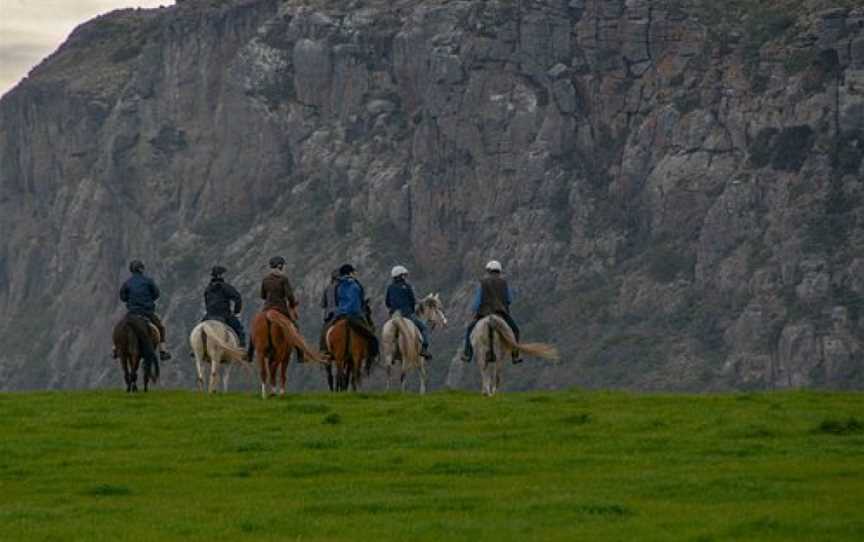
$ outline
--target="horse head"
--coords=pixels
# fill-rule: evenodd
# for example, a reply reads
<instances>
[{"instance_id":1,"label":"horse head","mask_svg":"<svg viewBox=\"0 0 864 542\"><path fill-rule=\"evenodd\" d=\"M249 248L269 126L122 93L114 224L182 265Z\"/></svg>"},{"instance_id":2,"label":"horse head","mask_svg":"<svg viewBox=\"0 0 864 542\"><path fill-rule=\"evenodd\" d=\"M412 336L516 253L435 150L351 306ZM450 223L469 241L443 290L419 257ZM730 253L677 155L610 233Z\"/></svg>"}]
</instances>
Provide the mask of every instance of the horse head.
<instances>
[{"instance_id":1,"label":"horse head","mask_svg":"<svg viewBox=\"0 0 864 542\"><path fill-rule=\"evenodd\" d=\"M418 314L422 318L428 321L432 329L435 329L437 326L446 327L448 322L443 310L443 304L438 293L431 293L420 300Z\"/></svg>"}]
</instances>

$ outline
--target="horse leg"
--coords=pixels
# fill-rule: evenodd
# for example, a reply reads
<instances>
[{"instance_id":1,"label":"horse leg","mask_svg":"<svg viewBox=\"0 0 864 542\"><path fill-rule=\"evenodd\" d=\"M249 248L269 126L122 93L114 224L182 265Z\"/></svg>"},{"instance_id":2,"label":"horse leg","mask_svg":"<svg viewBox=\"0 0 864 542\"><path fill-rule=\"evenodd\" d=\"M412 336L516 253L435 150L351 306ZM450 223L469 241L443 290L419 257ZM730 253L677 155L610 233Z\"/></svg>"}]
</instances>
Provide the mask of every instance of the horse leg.
<instances>
[{"instance_id":1,"label":"horse leg","mask_svg":"<svg viewBox=\"0 0 864 542\"><path fill-rule=\"evenodd\" d=\"M196 384L199 391L204 392L204 379L203 374L202 361L198 352L197 351L193 354L195 355L196 369L197 377Z\"/></svg>"},{"instance_id":2,"label":"horse leg","mask_svg":"<svg viewBox=\"0 0 864 542\"><path fill-rule=\"evenodd\" d=\"M259 371L261 387L261 395L262 399L266 399L266 385L269 378L269 364L266 358L264 353L259 350L258 358L259 360Z\"/></svg>"},{"instance_id":3,"label":"horse leg","mask_svg":"<svg viewBox=\"0 0 864 542\"><path fill-rule=\"evenodd\" d=\"M420 390L420 394L422 395L426 393L427 368L424 360L421 355L419 363Z\"/></svg>"},{"instance_id":4,"label":"horse leg","mask_svg":"<svg viewBox=\"0 0 864 542\"><path fill-rule=\"evenodd\" d=\"M407 369L404 360L400 369L400 380L402 393L405 393L407 390Z\"/></svg>"},{"instance_id":5,"label":"horse leg","mask_svg":"<svg viewBox=\"0 0 864 542\"><path fill-rule=\"evenodd\" d=\"M225 370L223 378L223 392L226 393L228 392L229 383L229 379L230 375L234 362L229 362Z\"/></svg>"},{"instance_id":6,"label":"horse leg","mask_svg":"<svg viewBox=\"0 0 864 542\"><path fill-rule=\"evenodd\" d=\"M131 376L129 370L129 362L126 356L122 356L120 361L121 365L124 375L124 381L126 385L126 389L127 393L131 391Z\"/></svg>"},{"instance_id":7,"label":"horse leg","mask_svg":"<svg viewBox=\"0 0 864 542\"><path fill-rule=\"evenodd\" d=\"M332 392L334 391L334 381L332 368L332 364L328 363L325 368L327 382L329 390Z\"/></svg>"},{"instance_id":8,"label":"horse leg","mask_svg":"<svg viewBox=\"0 0 864 542\"><path fill-rule=\"evenodd\" d=\"M478 351L477 362L481 371L482 393L485 396L491 396L491 371L490 364L486 360L486 349L481 347Z\"/></svg>"},{"instance_id":9,"label":"horse leg","mask_svg":"<svg viewBox=\"0 0 864 542\"><path fill-rule=\"evenodd\" d=\"M280 383L279 396L285 396L286 392L287 377L287 373L289 361L290 358L286 357L280 365L281 370L280 379Z\"/></svg>"},{"instance_id":10,"label":"horse leg","mask_svg":"<svg viewBox=\"0 0 864 542\"><path fill-rule=\"evenodd\" d=\"M210 364L210 372L208 382L208 393L213 393L218 385L218 363L211 357Z\"/></svg>"}]
</instances>

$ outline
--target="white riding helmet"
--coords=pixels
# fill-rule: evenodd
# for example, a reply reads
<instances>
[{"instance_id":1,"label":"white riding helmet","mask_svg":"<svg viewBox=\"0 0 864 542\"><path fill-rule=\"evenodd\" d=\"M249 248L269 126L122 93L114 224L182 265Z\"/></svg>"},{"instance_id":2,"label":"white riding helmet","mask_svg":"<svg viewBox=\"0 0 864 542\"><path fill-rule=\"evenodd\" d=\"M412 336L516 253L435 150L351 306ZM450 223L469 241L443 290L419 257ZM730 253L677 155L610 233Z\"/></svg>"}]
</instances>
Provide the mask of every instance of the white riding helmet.
<instances>
[{"instance_id":1,"label":"white riding helmet","mask_svg":"<svg viewBox=\"0 0 864 542\"><path fill-rule=\"evenodd\" d=\"M400 276L408 274L408 270L404 267L400 265L396 265L398 266L393 267L391 271L391 276L392 278L396 278Z\"/></svg>"},{"instance_id":2,"label":"white riding helmet","mask_svg":"<svg viewBox=\"0 0 864 542\"><path fill-rule=\"evenodd\" d=\"M491 260L486 264L485 269L488 271L493 271L502 272L502 266L500 262L496 260Z\"/></svg>"}]
</instances>

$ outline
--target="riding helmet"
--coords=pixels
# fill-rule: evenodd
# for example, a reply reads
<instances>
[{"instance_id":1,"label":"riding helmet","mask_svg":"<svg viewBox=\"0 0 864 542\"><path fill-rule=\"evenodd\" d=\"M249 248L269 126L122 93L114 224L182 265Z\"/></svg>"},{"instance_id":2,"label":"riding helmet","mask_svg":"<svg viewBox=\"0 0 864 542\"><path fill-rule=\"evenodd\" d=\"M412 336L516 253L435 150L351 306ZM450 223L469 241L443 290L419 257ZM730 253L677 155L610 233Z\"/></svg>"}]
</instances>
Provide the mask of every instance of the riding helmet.
<instances>
[{"instance_id":1,"label":"riding helmet","mask_svg":"<svg viewBox=\"0 0 864 542\"><path fill-rule=\"evenodd\" d=\"M393 267L391 271L391 278L395 278L394 279L403 275L407 275L408 274L408 270L404 266L398 265L394 267Z\"/></svg>"},{"instance_id":2,"label":"riding helmet","mask_svg":"<svg viewBox=\"0 0 864 542\"><path fill-rule=\"evenodd\" d=\"M135 273L141 273L144 271L145 267L143 262L139 260L134 260L130 262L129 267L130 272Z\"/></svg>"},{"instance_id":3,"label":"riding helmet","mask_svg":"<svg viewBox=\"0 0 864 542\"><path fill-rule=\"evenodd\" d=\"M485 269L488 271L493 272L502 272L502 266L500 262L496 260L490 260L486 265Z\"/></svg>"},{"instance_id":4,"label":"riding helmet","mask_svg":"<svg viewBox=\"0 0 864 542\"><path fill-rule=\"evenodd\" d=\"M269 262L270 269L271 268L278 268L282 267L286 264L286 260L282 257L280 256L276 256L272 258L271 258Z\"/></svg>"},{"instance_id":5,"label":"riding helmet","mask_svg":"<svg viewBox=\"0 0 864 542\"><path fill-rule=\"evenodd\" d=\"M227 269L222 266L218 265L213 267L211 271L211 275L213 278L217 278L222 276L223 275L227 272Z\"/></svg>"},{"instance_id":6,"label":"riding helmet","mask_svg":"<svg viewBox=\"0 0 864 542\"><path fill-rule=\"evenodd\" d=\"M357 270L350 264L345 264L340 267L339 272L341 276L349 275L350 274L355 272Z\"/></svg>"}]
</instances>

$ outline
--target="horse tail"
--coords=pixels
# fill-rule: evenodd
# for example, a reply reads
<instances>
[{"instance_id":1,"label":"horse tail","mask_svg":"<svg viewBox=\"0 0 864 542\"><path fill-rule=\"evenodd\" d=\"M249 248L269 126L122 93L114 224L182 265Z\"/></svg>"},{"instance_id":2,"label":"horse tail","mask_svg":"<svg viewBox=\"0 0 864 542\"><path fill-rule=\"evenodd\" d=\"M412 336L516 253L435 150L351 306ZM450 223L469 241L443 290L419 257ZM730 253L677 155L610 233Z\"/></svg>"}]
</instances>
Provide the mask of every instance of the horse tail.
<instances>
[{"instance_id":1,"label":"horse tail","mask_svg":"<svg viewBox=\"0 0 864 542\"><path fill-rule=\"evenodd\" d=\"M530 356L556 361L560 358L558 350L552 345L545 343L518 343L513 332L503 319L497 316L489 317L490 324L502 339L508 349L513 350L517 350Z\"/></svg>"},{"instance_id":2,"label":"horse tail","mask_svg":"<svg viewBox=\"0 0 864 542\"><path fill-rule=\"evenodd\" d=\"M228 343L221 335L222 334L212 332L207 335L206 328L201 331L204 332L203 342L206 353L207 340L213 341L217 346L221 348L228 358L232 361L242 361L246 359L246 352L243 350L235 346Z\"/></svg>"},{"instance_id":3,"label":"horse tail","mask_svg":"<svg viewBox=\"0 0 864 542\"><path fill-rule=\"evenodd\" d=\"M401 352L404 360L408 360L412 362L416 361L419 356L417 333L412 330L413 325L407 319L403 317L399 311L395 311L391 320L399 332L398 339Z\"/></svg>"},{"instance_id":4,"label":"horse tail","mask_svg":"<svg viewBox=\"0 0 864 542\"><path fill-rule=\"evenodd\" d=\"M310 348L300 334L293 322L281 313L275 310L268 310L265 314L268 321L277 325L292 343L303 352L304 358L312 360L319 363L325 363L320 353Z\"/></svg>"}]
</instances>

